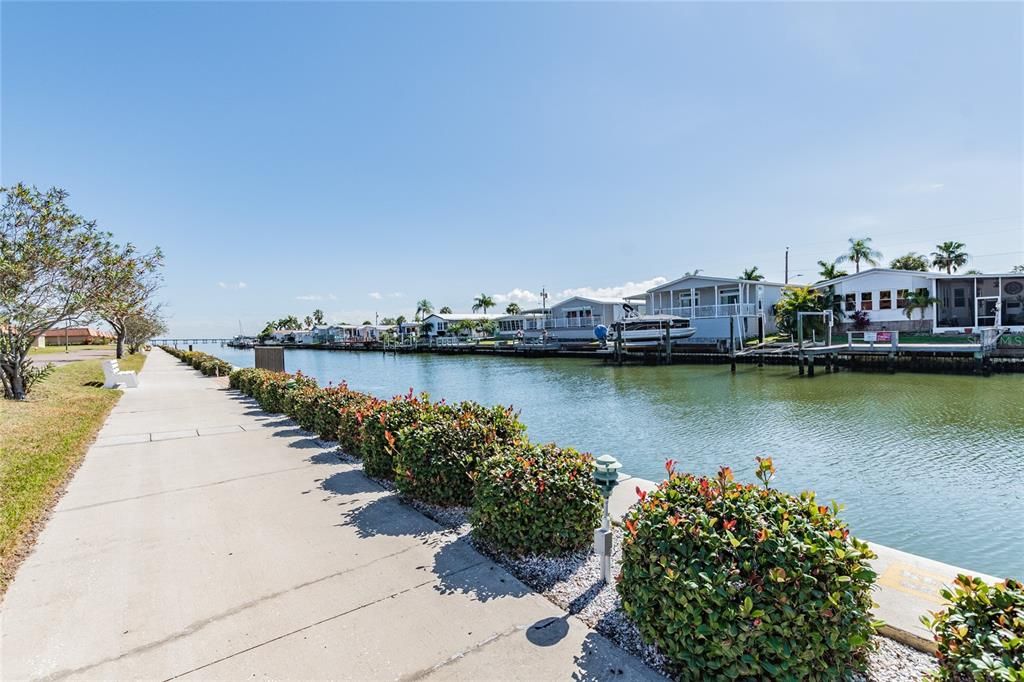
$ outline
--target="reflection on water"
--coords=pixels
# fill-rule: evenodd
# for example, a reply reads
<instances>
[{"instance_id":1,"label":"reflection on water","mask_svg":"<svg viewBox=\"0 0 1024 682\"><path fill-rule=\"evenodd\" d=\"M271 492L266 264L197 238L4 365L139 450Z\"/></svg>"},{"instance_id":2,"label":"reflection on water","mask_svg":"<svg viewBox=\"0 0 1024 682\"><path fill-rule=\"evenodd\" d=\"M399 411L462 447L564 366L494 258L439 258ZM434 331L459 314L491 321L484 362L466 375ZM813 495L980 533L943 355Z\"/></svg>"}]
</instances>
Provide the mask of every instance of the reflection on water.
<instances>
[{"instance_id":1,"label":"reflection on water","mask_svg":"<svg viewBox=\"0 0 1024 682\"><path fill-rule=\"evenodd\" d=\"M775 485L793 492L810 489L846 505L845 517L860 537L978 571L1024 577L1024 375L981 377L913 374L823 373L813 379L797 377L794 369L741 366L733 376L727 366L615 367L588 360L547 359L519 360L479 356L398 355L287 350L286 367L313 375L322 383L347 381L352 388L387 397L413 389L441 398L516 405L533 438L617 456L630 474L660 480L665 458L675 458L683 470L711 474L722 464L732 465L738 476L752 481L755 455L772 455L779 471ZM252 366L253 352L215 346L202 348L240 366Z\"/></svg>"}]
</instances>

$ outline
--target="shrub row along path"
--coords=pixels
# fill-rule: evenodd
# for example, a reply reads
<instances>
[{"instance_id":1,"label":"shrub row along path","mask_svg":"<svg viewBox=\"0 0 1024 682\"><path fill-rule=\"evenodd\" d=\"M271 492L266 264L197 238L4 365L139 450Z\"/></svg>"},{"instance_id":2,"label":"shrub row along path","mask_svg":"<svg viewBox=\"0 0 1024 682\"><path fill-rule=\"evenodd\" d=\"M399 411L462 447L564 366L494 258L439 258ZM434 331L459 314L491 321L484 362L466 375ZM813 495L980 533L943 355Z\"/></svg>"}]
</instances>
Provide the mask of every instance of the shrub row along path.
<instances>
[{"instance_id":1,"label":"shrub row along path","mask_svg":"<svg viewBox=\"0 0 1024 682\"><path fill-rule=\"evenodd\" d=\"M459 537L408 507L282 416L267 414L216 379L203 377L162 351L153 350L141 375L141 389L125 391L13 583L0 610L0 675L4 678L292 678L411 679L647 679L655 676L636 659L532 591Z\"/></svg>"}]
</instances>

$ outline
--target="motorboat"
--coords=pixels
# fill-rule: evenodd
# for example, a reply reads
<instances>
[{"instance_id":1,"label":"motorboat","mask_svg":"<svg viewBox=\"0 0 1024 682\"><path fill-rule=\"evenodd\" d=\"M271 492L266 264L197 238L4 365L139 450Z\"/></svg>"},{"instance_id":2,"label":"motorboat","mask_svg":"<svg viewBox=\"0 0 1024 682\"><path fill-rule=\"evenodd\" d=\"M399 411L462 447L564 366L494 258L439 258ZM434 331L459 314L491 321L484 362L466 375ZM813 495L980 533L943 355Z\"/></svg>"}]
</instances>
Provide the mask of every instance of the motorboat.
<instances>
[{"instance_id":1,"label":"motorboat","mask_svg":"<svg viewBox=\"0 0 1024 682\"><path fill-rule=\"evenodd\" d=\"M613 328L616 334L626 349L639 348L652 348L664 343L667 332L669 340L675 343L691 337L697 332L696 328L691 326L689 318L666 314L656 314L648 315L640 314L629 306L624 306L626 314L622 319L614 323Z\"/></svg>"}]
</instances>

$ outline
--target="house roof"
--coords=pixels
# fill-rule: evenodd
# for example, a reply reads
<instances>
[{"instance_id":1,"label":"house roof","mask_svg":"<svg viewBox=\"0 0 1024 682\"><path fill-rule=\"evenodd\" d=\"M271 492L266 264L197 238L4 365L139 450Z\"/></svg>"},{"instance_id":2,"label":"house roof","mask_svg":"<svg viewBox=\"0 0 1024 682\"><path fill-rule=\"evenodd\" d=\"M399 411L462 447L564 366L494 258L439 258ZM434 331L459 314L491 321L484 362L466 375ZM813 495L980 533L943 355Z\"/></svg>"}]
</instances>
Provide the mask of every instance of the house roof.
<instances>
[{"instance_id":1,"label":"house roof","mask_svg":"<svg viewBox=\"0 0 1024 682\"><path fill-rule=\"evenodd\" d=\"M426 318L427 319L434 317L447 321L472 320L494 320L504 316L504 313L451 313L447 314L433 313Z\"/></svg>"},{"instance_id":2,"label":"house roof","mask_svg":"<svg viewBox=\"0 0 1024 682\"><path fill-rule=\"evenodd\" d=\"M689 280L704 280L714 282L720 282L736 284L745 283L782 287L787 285L781 283L762 280L749 280L737 278L723 277L719 277L701 274L695 275L685 275L675 280L648 289L645 293L650 293L668 288Z\"/></svg>"},{"instance_id":3,"label":"house roof","mask_svg":"<svg viewBox=\"0 0 1024 682\"><path fill-rule=\"evenodd\" d=\"M860 278L871 275L883 274L913 276L929 278L934 278L943 273L938 273L923 271L904 270L887 268L872 268L858 273L854 273L835 278L814 283L813 287L831 286L841 281L846 281Z\"/></svg>"},{"instance_id":4,"label":"house roof","mask_svg":"<svg viewBox=\"0 0 1024 682\"><path fill-rule=\"evenodd\" d=\"M620 297L602 297L580 296L579 295L569 297L550 306L549 309L560 306L570 301L577 300L600 304L622 304L625 300Z\"/></svg>"},{"instance_id":5,"label":"house roof","mask_svg":"<svg viewBox=\"0 0 1024 682\"><path fill-rule=\"evenodd\" d=\"M71 327L66 329L62 328L54 328L44 332L44 337L58 337L63 338L65 335L78 337L85 336L96 338L111 338L114 336L111 332L99 330L95 330L87 327Z\"/></svg>"}]
</instances>

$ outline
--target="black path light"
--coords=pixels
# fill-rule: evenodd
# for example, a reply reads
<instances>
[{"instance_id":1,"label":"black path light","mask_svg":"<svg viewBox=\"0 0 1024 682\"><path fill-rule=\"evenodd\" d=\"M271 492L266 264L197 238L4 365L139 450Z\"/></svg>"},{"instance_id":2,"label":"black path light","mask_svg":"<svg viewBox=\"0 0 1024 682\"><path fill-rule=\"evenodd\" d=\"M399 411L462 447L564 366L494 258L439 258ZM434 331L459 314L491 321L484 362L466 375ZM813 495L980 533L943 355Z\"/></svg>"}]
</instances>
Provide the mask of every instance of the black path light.
<instances>
[{"instance_id":1,"label":"black path light","mask_svg":"<svg viewBox=\"0 0 1024 682\"><path fill-rule=\"evenodd\" d=\"M595 460L594 480L599 488L604 499L602 526L594 531L594 551L600 557L601 573L602 581L607 584L611 581L611 572L612 536L609 508L609 500L613 489L618 484L619 470L623 465L610 455L602 455Z\"/></svg>"}]
</instances>

